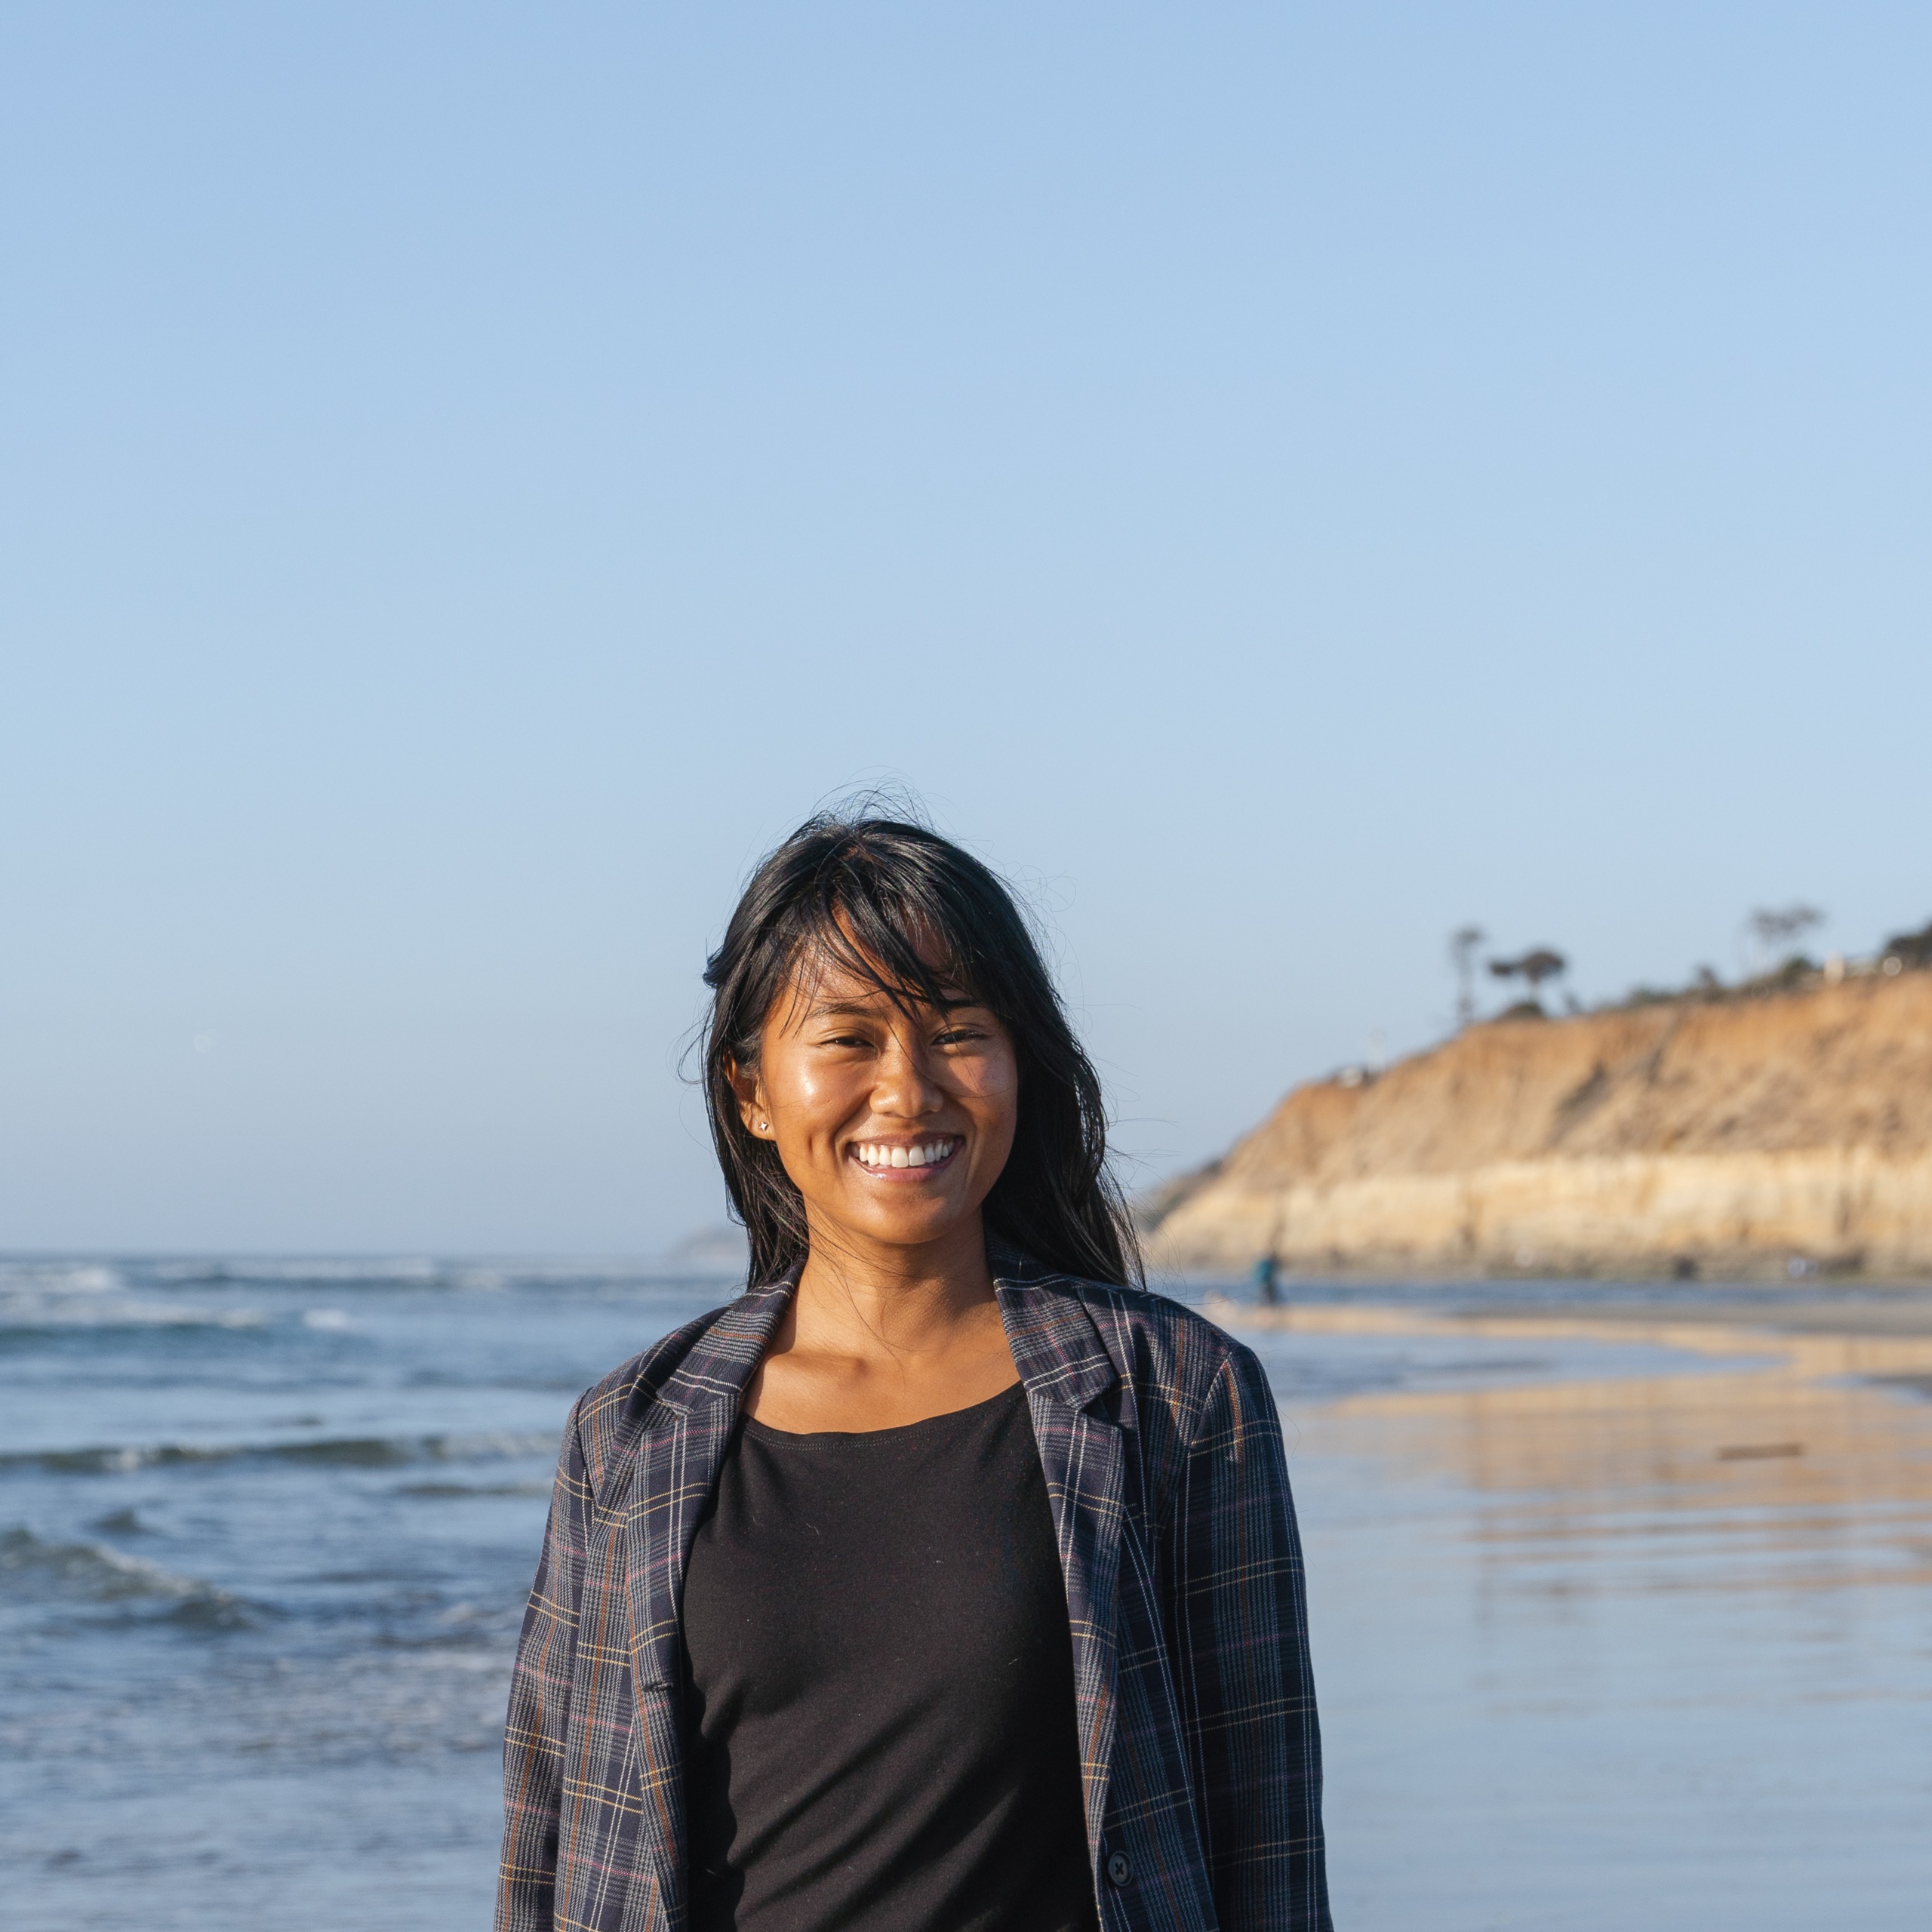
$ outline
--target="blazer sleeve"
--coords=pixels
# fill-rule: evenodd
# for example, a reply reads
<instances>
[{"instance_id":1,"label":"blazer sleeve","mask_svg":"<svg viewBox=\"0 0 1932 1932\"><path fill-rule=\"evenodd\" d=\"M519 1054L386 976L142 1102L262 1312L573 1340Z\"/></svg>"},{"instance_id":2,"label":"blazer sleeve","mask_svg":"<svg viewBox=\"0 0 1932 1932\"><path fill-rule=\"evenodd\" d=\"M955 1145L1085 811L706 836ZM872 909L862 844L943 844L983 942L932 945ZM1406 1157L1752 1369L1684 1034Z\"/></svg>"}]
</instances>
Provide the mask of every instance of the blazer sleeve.
<instances>
[{"instance_id":1,"label":"blazer sleeve","mask_svg":"<svg viewBox=\"0 0 1932 1932\"><path fill-rule=\"evenodd\" d=\"M580 1432L580 1404L573 1407L563 1438L542 1553L524 1619L513 1672L504 1750L505 1823L494 1923L497 1932L552 1932L561 1781L592 1495Z\"/></svg>"},{"instance_id":2,"label":"blazer sleeve","mask_svg":"<svg viewBox=\"0 0 1932 1932\"><path fill-rule=\"evenodd\" d=\"M1321 1800L1320 1746L1308 1639L1303 1562L1275 1401L1253 1352L1235 1346L1218 1373L1188 1453L1185 1492L1172 1527L1175 1603L1180 1626L1176 1660L1202 1836L1220 1932L1331 1932Z\"/></svg>"}]
</instances>

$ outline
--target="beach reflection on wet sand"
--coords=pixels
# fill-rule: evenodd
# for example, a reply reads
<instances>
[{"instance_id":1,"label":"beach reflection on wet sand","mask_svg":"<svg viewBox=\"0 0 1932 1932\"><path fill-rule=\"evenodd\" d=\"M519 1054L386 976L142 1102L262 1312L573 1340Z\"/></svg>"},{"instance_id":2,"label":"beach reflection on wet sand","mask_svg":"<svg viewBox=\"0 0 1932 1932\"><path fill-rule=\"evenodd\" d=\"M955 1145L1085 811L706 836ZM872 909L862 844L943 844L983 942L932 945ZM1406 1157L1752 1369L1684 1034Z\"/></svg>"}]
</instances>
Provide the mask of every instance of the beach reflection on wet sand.
<instances>
[{"instance_id":1,"label":"beach reflection on wet sand","mask_svg":"<svg viewBox=\"0 0 1932 1932\"><path fill-rule=\"evenodd\" d=\"M1309 1552L1312 1620L1327 1736L1336 1921L1359 1932L1488 1928L1919 1927L1932 1893L1932 1306L1916 1297L1780 1311L1774 1326L1623 1308L1611 1315L1458 1314L1358 1304L1215 1311L1261 1352L1278 1387Z\"/></svg>"}]
</instances>

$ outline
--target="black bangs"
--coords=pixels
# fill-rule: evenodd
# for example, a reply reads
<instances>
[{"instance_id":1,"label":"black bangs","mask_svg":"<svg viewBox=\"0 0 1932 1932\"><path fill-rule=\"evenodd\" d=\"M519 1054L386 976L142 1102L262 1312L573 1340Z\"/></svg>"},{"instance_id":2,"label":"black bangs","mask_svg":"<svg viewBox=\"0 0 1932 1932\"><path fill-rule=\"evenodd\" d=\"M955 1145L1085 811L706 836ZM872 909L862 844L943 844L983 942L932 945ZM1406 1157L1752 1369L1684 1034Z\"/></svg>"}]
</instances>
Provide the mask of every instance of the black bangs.
<instances>
[{"instance_id":1,"label":"black bangs","mask_svg":"<svg viewBox=\"0 0 1932 1932\"><path fill-rule=\"evenodd\" d=\"M811 820L758 866L704 974L714 998L703 1039L706 1094L712 1132L734 1208L750 1236L752 1283L772 1281L804 1257L808 1239L803 1204L771 1143L750 1134L740 1118L731 1072L756 1066L764 1026L777 1001L835 968L875 986L902 1006L945 1007L964 999L992 1011L1013 1038L1020 1073L1019 1119L1013 1154L985 1204L987 1230L1034 1262L1056 1270L1119 1284L1140 1278L1137 1245L1109 1165L1099 1080L1073 1035L1032 935L1005 886L977 860L926 828L891 818L824 815Z\"/></svg>"},{"instance_id":2,"label":"black bangs","mask_svg":"<svg viewBox=\"0 0 1932 1932\"><path fill-rule=\"evenodd\" d=\"M884 882L860 866L826 880L822 894L800 906L800 929L787 962L788 975L802 989L814 988L827 971L840 971L878 989L901 1006L944 1007L964 993L974 1004L986 1004L970 964L970 936L957 928L956 912L934 893L878 889Z\"/></svg>"}]
</instances>

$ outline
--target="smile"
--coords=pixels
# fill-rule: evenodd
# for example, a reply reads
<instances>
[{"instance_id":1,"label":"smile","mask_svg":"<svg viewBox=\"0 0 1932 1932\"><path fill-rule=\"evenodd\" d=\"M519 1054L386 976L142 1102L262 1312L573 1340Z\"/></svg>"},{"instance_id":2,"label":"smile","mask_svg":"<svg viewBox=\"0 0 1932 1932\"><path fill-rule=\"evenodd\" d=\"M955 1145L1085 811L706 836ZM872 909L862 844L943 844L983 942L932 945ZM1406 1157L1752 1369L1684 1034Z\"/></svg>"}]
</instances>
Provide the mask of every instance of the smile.
<instances>
[{"instance_id":1,"label":"smile","mask_svg":"<svg viewBox=\"0 0 1932 1932\"><path fill-rule=\"evenodd\" d=\"M935 1138L913 1143L854 1143L851 1150L854 1158L873 1173L881 1174L909 1170L927 1173L947 1163L961 1144L959 1137Z\"/></svg>"}]
</instances>

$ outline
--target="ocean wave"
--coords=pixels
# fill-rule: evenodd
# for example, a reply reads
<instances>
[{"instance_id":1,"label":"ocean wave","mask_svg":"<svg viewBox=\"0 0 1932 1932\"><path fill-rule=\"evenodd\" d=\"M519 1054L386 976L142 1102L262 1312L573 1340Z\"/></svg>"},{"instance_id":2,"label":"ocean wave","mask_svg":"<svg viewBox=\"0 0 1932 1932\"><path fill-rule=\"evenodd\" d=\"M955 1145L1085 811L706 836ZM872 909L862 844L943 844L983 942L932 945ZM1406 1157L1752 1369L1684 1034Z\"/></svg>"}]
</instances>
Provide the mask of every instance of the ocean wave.
<instances>
[{"instance_id":1,"label":"ocean wave","mask_svg":"<svg viewBox=\"0 0 1932 1932\"><path fill-rule=\"evenodd\" d=\"M242 1327L259 1325L265 1318L256 1310L189 1304L157 1297L153 1291L166 1286L133 1269L98 1261L56 1261L0 1258L0 1332L75 1328L211 1327Z\"/></svg>"},{"instance_id":2,"label":"ocean wave","mask_svg":"<svg viewBox=\"0 0 1932 1932\"><path fill-rule=\"evenodd\" d=\"M35 1469L47 1474L85 1475L127 1474L146 1469L248 1460L348 1467L385 1468L429 1463L458 1463L555 1454L558 1438L549 1432L487 1432L405 1436L336 1437L272 1442L209 1443L177 1441L157 1444L93 1445L72 1449L19 1451L0 1455L0 1469Z\"/></svg>"},{"instance_id":3,"label":"ocean wave","mask_svg":"<svg viewBox=\"0 0 1932 1932\"><path fill-rule=\"evenodd\" d=\"M103 1262L13 1258L0 1258L0 1294L22 1291L45 1294L81 1295L109 1293L126 1287L126 1279L118 1268Z\"/></svg>"},{"instance_id":4,"label":"ocean wave","mask_svg":"<svg viewBox=\"0 0 1932 1932\"><path fill-rule=\"evenodd\" d=\"M221 1257L145 1264L137 1271L144 1280L168 1288L201 1286L440 1290L492 1293L549 1287L610 1288L630 1291L703 1285L743 1272L743 1260L696 1251L663 1257Z\"/></svg>"},{"instance_id":5,"label":"ocean wave","mask_svg":"<svg viewBox=\"0 0 1932 1932\"><path fill-rule=\"evenodd\" d=\"M250 1309L221 1309L124 1298L103 1298L69 1294L13 1291L0 1293L0 1334L44 1334L51 1331L176 1328L253 1329L264 1326L268 1318L260 1311Z\"/></svg>"},{"instance_id":6,"label":"ocean wave","mask_svg":"<svg viewBox=\"0 0 1932 1932\"><path fill-rule=\"evenodd\" d=\"M0 1303L14 1294L73 1301L114 1296L168 1297L183 1292L315 1290L330 1294L440 1291L491 1294L558 1289L653 1297L668 1291L710 1291L729 1278L742 1277L743 1263L700 1244L687 1251L657 1257L0 1257Z\"/></svg>"},{"instance_id":7,"label":"ocean wave","mask_svg":"<svg viewBox=\"0 0 1932 1932\"><path fill-rule=\"evenodd\" d=\"M178 1285L249 1284L301 1285L309 1284L424 1286L437 1283L446 1277L444 1263L422 1257L307 1257L276 1258L232 1257L180 1261L155 1265L154 1279Z\"/></svg>"},{"instance_id":8,"label":"ocean wave","mask_svg":"<svg viewBox=\"0 0 1932 1932\"><path fill-rule=\"evenodd\" d=\"M17 1601L125 1605L159 1609L164 1620L189 1628L217 1629L239 1627L251 1620L256 1608L205 1580L179 1575L148 1561L88 1542L63 1543L45 1540L28 1529L17 1527L0 1535L0 1593Z\"/></svg>"},{"instance_id":9,"label":"ocean wave","mask_svg":"<svg viewBox=\"0 0 1932 1932\"><path fill-rule=\"evenodd\" d=\"M396 1493L417 1498L438 1499L541 1496L548 1494L550 1484L542 1482L513 1482L499 1484L481 1484L454 1481L426 1481L401 1485Z\"/></svg>"}]
</instances>

